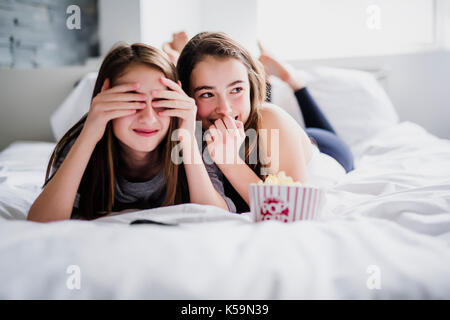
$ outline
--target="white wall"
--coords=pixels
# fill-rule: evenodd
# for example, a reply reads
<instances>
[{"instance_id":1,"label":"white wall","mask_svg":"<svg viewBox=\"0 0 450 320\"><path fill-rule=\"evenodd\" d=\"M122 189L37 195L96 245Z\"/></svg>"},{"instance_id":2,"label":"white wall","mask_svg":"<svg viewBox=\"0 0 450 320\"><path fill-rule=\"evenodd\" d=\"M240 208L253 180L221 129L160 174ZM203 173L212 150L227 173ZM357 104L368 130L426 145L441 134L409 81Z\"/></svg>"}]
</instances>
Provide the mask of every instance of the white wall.
<instances>
[{"instance_id":1,"label":"white wall","mask_svg":"<svg viewBox=\"0 0 450 320\"><path fill-rule=\"evenodd\" d=\"M398 54L427 49L434 46L434 0L323 0L319 1L307 0L294 1L290 0L260 0L258 8L258 36L276 53L281 57L287 59L316 59L357 56L368 56L386 54Z\"/></svg>"},{"instance_id":2,"label":"white wall","mask_svg":"<svg viewBox=\"0 0 450 320\"><path fill-rule=\"evenodd\" d=\"M436 32L437 30L437 40L441 47L445 49L450 50L450 0L435 0L436 4L435 8L437 21Z\"/></svg>"},{"instance_id":3,"label":"white wall","mask_svg":"<svg viewBox=\"0 0 450 320\"><path fill-rule=\"evenodd\" d=\"M229 34L245 45L256 55L257 49L256 43L257 25L257 0L229 0L225 1L219 0L127 0L126 4L121 0L100 0L99 5L100 13L99 20L99 28L101 43L101 53L105 54L115 42L122 40L129 42L143 42L161 49L162 44L170 39L173 33L184 29L191 36L203 31L222 31Z\"/></svg>"},{"instance_id":4,"label":"white wall","mask_svg":"<svg viewBox=\"0 0 450 320\"><path fill-rule=\"evenodd\" d=\"M141 0L99 0L99 27L100 49L101 55L105 55L117 41L125 41L129 43L140 42L141 40L141 27L140 14Z\"/></svg>"},{"instance_id":5,"label":"white wall","mask_svg":"<svg viewBox=\"0 0 450 320\"><path fill-rule=\"evenodd\" d=\"M240 42L254 54L258 53L256 40L257 38L257 26L258 21L257 8L258 0L229 0L225 1L219 0L203 0L201 9L202 17L202 25L203 31L222 31L227 33Z\"/></svg>"},{"instance_id":6,"label":"white wall","mask_svg":"<svg viewBox=\"0 0 450 320\"><path fill-rule=\"evenodd\" d=\"M174 32L185 30L191 37L202 31L221 31L229 34L242 43L255 54L257 53L256 37L257 31L257 4L258 0L229 0L225 1L221 0L191 0L187 1L179 0L141 0L141 41L160 48L164 42L168 41Z\"/></svg>"},{"instance_id":7,"label":"white wall","mask_svg":"<svg viewBox=\"0 0 450 320\"><path fill-rule=\"evenodd\" d=\"M141 11L140 18L142 22L141 27L141 41L159 48L172 37L172 34L181 30L185 30L190 36L194 35L202 30L201 11L201 0L191 0L187 1L173 0L141 0Z\"/></svg>"},{"instance_id":8,"label":"white wall","mask_svg":"<svg viewBox=\"0 0 450 320\"><path fill-rule=\"evenodd\" d=\"M443 13L444 17L443 16L444 24L444 41L443 39L444 44L448 51L449 49L450 51L450 0L446 0Z\"/></svg>"}]
</instances>

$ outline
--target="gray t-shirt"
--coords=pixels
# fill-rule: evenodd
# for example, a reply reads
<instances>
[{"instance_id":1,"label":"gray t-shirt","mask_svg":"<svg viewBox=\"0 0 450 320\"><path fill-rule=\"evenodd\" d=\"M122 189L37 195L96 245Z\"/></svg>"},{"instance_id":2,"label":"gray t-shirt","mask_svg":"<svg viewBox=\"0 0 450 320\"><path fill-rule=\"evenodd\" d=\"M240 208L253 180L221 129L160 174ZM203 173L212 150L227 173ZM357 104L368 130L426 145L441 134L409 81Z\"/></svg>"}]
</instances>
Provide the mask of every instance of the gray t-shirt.
<instances>
[{"instance_id":1,"label":"gray t-shirt","mask_svg":"<svg viewBox=\"0 0 450 320\"><path fill-rule=\"evenodd\" d=\"M116 173L115 186L115 211L119 211L130 208L145 209L160 207L164 200L166 190L165 185L164 172L160 171L158 174L148 181L140 182L133 182L129 181L120 175ZM215 164L211 164L205 163L205 166L212 183L217 192L224 198L230 212L236 212L236 208L233 202L230 198L225 196L223 183L224 179L223 174ZM76 140L72 140L63 151L61 157L57 160L56 165L52 168L51 175L59 168ZM80 196L78 192L74 204L74 208L78 209L79 206Z\"/></svg>"}]
</instances>

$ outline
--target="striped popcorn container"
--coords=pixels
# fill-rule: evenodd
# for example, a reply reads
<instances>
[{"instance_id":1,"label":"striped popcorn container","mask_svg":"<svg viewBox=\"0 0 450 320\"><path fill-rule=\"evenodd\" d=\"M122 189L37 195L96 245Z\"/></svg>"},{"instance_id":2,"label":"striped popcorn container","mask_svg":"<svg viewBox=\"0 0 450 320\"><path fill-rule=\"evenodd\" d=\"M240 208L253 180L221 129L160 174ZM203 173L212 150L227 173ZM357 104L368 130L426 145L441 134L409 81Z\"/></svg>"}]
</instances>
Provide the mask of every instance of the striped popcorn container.
<instances>
[{"instance_id":1,"label":"striped popcorn container","mask_svg":"<svg viewBox=\"0 0 450 320\"><path fill-rule=\"evenodd\" d=\"M267 220L275 220L287 223L302 220L315 220L320 218L320 214L326 199L324 190L316 187L306 186L284 185L251 184L249 188L250 194L250 205L251 213L255 222Z\"/></svg>"}]
</instances>

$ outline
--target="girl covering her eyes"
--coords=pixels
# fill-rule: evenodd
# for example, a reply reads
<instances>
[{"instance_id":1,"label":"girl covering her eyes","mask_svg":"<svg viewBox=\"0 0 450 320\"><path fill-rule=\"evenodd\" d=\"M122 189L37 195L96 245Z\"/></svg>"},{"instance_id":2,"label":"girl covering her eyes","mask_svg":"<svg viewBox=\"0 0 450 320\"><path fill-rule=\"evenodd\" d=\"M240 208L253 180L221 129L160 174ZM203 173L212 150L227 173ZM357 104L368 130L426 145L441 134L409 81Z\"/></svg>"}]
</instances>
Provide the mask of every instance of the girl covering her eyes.
<instances>
[{"instance_id":1,"label":"girl covering her eyes","mask_svg":"<svg viewBox=\"0 0 450 320\"><path fill-rule=\"evenodd\" d=\"M160 50L143 44L120 44L111 50L105 58L99 71L89 112L71 128L57 144L49 162L43 190L30 209L27 219L42 222L77 218L89 220L130 209L144 209L190 202L217 206L230 211L236 211L233 202L225 196L221 177L207 165L191 159L202 159L195 136L195 124L197 107L195 101L184 93L179 83L176 68ZM174 161L172 151L181 149L181 162Z\"/></svg>"}]
</instances>

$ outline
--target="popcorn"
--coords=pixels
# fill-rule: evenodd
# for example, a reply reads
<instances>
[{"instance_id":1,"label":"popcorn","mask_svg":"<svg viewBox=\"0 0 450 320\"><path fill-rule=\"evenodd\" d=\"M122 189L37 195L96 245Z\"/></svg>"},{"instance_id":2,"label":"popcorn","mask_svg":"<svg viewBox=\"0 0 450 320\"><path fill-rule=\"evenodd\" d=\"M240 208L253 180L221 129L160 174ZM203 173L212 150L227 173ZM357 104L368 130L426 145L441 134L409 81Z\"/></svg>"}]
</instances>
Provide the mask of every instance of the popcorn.
<instances>
[{"instance_id":1,"label":"popcorn","mask_svg":"<svg viewBox=\"0 0 450 320\"><path fill-rule=\"evenodd\" d=\"M260 185L286 185L297 186L301 186L302 184L293 180L292 177L286 176L285 171L281 171L276 175L271 174L267 176L264 182L260 181L257 183Z\"/></svg>"},{"instance_id":2,"label":"popcorn","mask_svg":"<svg viewBox=\"0 0 450 320\"><path fill-rule=\"evenodd\" d=\"M305 220L321 220L321 215L326 199L326 193L324 189L294 181L283 172L273 175L268 175L264 182L254 183L250 184L249 188L250 208L251 213L254 222L270 220L274 220L286 223Z\"/></svg>"},{"instance_id":3,"label":"popcorn","mask_svg":"<svg viewBox=\"0 0 450 320\"><path fill-rule=\"evenodd\" d=\"M259 222L269 220L273 220L287 223L306 220L321 220L322 211L326 201L326 193L324 189L294 181L292 177L287 176L283 170L275 174L271 174L267 176L264 182L252 183L249 187L250 209L254 222Z\"/></svg>"}]
</instances>

